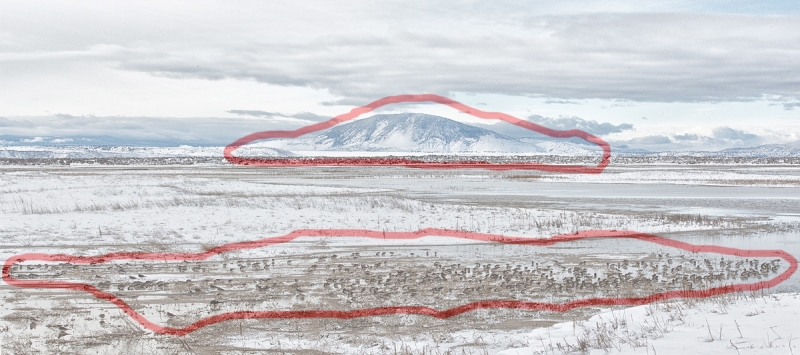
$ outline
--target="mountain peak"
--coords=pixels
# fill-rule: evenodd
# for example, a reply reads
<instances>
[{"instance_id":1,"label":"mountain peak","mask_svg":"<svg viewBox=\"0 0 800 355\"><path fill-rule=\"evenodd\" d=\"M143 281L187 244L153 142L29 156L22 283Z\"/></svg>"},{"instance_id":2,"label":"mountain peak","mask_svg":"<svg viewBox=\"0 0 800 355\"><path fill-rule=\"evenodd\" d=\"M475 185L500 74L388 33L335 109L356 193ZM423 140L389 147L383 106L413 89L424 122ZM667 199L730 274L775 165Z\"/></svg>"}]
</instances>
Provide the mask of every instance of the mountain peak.
<instances>
[{"instance_id":1,"label":"mountain peak","mask_svg":"<svg viewBox=\"0 0 800 355\"><path fill-rule=\"evenodd\" d=\"M375 150L405 150L409 149L423 151L459 151L479 141L488 139L513 141L514 139L489 130L464 124L453 120L438 116L418 113L403 113L401 114L380 114L334 127L316 137L315 141L332 149L338 148L348 150L358 149Z\"/></svg>"},{"instance_id":2,"label":"mountain peak","mask_svg":"<svg viewBox=\"0 0 800 355\"><path fill-rule=\"evenodd\" d=\"M401 113L399 114L377 114L373 116L337 125L317 135L297 138L268 141L258 144L266 146L283 149L295 152L323 151L344 152L412 152L441 154L466 153L536 154L543 153L593 155L589 149L567 142L548 142L528 138L523 140L507 136L488 129L465 124L448 118L422 113Z\"/></svg>"}]
</instances>

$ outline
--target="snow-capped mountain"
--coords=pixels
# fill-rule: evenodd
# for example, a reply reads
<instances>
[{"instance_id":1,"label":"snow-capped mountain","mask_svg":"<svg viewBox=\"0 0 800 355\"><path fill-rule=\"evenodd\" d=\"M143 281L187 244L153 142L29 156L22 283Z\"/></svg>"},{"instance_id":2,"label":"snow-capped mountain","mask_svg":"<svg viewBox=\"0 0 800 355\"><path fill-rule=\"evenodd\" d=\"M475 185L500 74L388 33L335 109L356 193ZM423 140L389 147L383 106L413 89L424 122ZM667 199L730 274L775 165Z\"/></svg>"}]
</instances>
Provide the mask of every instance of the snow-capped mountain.
<instances>
[{"instance_id":1,"label":"snow-capped mountain","mask_svg":"<svg viewBox=\"0 0 800 355\"><path fill-rule=\"evenodd\" d=\"M416 113L404 113L402 114L381 114L355 121L338 125L315 136L267 141L256 144L292 151L395 152L454 153L542 153L565 154L594 154L591 146L584 146L566 142L540 141L528 138L519 139L500 134L490 130L465 124L449 119L432 115Z\"/></svg>"},{"instance_id":2,"label":"snow-capped mountain","mask_svg":"<svg viewBox=\"0 0 800 355\"><path fill-rule=\"evenodd\" d=\"M723 156L748 157L776 157L780 158L787 157L800 157L800 142L794 142L796 143L782 144L770 144L747 148L732 148L723 150L717 153Z\"/></svg>"}]
</instances>

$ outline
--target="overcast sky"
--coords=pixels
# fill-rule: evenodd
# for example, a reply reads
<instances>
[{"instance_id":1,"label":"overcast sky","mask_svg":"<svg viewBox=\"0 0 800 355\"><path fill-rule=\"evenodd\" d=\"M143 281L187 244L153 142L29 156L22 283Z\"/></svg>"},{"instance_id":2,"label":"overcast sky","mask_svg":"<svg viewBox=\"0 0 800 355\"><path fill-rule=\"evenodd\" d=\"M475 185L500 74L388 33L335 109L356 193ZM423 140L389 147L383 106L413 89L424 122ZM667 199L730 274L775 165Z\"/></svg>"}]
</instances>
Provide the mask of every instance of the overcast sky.
<instances>
[{"instance_id":1,"label":"overcast sky","mask_svg":"<svg viewBox=\"0 0 800 355\"><path fill-rule=\"evenodd\" d=\"M181 1L81 2L0 0L0 135L46 136L101 135L224 144L253 131L293 128L333 116L387 95L434 92L489 111L501 111L554 127L592 129L616 145L656 150L689 149L716 149L800 140L800 1L546 1L458 1L248 1L229 2ZM392 107L462 119L462 115L430 105Z\"/></svg>"}]
</instances>

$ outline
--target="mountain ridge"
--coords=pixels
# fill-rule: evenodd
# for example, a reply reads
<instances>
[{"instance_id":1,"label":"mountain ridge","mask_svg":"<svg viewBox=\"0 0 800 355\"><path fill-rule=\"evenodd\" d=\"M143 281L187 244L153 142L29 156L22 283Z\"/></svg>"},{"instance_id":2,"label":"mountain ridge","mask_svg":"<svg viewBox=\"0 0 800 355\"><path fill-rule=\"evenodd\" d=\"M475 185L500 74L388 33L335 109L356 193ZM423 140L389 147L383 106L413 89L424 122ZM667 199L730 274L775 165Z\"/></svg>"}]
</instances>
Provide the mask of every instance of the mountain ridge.
<instances>
[{"instance_id":1,"label":"mountain ridge","mask_svg":"<svg viewBox=\"0 0 800 355\"><path fill-rule=\"evenodd\" d=\"M380 114L335 126L314 136L291 139L281 139L257 143L259 145L294 151L389 152L417 152L446 154L451 153L531 153L540 154L544 153L557 154L597 154L588 147L566 142L555 143L543 140L514 138L488 129L469 125L443 117L418 113L404 113L402 114Z\"/></svg>"}]
</instances>

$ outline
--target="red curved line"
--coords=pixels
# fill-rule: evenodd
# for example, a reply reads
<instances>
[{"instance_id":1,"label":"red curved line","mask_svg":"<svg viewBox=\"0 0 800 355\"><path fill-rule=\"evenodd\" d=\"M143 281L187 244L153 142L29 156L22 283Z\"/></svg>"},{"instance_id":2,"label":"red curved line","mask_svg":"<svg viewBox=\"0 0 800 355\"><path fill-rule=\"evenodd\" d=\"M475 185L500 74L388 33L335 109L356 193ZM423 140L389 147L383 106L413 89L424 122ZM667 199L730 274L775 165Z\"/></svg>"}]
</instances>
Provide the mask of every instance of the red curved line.
<instances>
[{"instance_id":1,"label":"red curved line","mask_svg":"<svg viewBox=\"0 0 800 355\"><path fill-rule=\"evenodd\" d=\"M274 318L329 318L348 319L360 317L396 314L426 315L442 319L479 309L506 308L562 312L579 307L605 305L639 305L676 298L691 298L706 297L734 292L752 291L773 287L788 279L798 269L798 262L793 256L783 250L747 250L711 245L696 245L648 234L629 231L603 230L592 230L566 235L560 235L547 239L533 239L444 229L429 228L411 232L390 232L356 229L302 229L280 236L222 245L197 253L168 253L118 252L95 256L78 256L63 254L26 253L13 256L6 260L2 270L2 279L10 285L25 288L56 288L88 292L97 298L111 302L144 327L157 333L182 336L209 325L233 319ZM777 257L789 262L789 268L773 279L750 284L736 284L699 290L680 290L658 293L642 297L614 298L591 298L562 303L533 302L513 300L488 300L469 303L445 310L438 310L430 307L412 306L379 307L346 311L331 310L279 311L242 311L225 313L201 319L183 328L165 327L152 322L137 312L121 299L114 295L87 284L61 281L33 280L20 280L9 275L13 264L31 260L51 262L68 262L78 264L94 264L117 260L192 261L203 260L221 253L262 247L291 241L301 236L322 237L330 236L349 237L365 237L379 239L414 239L426 236L439 236L522 245L541 246L592 238L630 238L696 253L706 252L743 257Z\"/></svg>"},{"instance_id":2,"label":"red curved line","mask_svg":"<svg viewBox=\"0 0 800 355\"><path fill-rule=\"evenodd\" d=\"M401 95L385 97L363 106L352 109L350 112L336 116L329 120L300 128L292 131L268 131L258 132L242 137L225 147L223 154L225 159L232 164L259 166L329 166L333 165L366 166L402 166L416 168L454 169L459 168L480 168L490 170L503 170L520 169L567 173L599 174L609 165L611 153L610 145L601 138L577 129L563 131L551 129L501 112L486 112L445 97L433 94L422 94L418 95ZM567 165L555 165L536 163L517 163L501 164L485 162L427 162L403 158L307 158L285 159L247 158L233 156L233 152L242 146L257 140L276 138L296 138L306 134L330 128L336 125L353 119L386 105L411 102L432 102L445 105L482 119L498 119L532 131L556 138L567 138L576 137L597 145L604 150L600 163L594 167Z\"/></svg>"}]
</instances>

